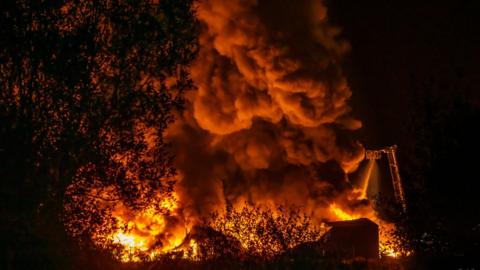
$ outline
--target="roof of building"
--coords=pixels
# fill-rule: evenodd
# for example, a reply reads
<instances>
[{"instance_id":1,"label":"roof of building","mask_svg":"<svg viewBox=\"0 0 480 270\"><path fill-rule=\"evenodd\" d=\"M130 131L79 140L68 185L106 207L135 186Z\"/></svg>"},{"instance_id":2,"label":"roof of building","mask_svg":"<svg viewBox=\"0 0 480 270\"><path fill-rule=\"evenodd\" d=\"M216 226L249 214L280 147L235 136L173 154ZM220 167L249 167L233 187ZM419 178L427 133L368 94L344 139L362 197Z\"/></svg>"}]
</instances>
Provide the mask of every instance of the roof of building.
<instances>
[{"instance_id":1,"label":"roof of building","mask_svg":"<svg viewBox=\"0 0 480 270\"><path fill-rule=\"evenodd\" d=\"M327 225L334 227L349 227L365 225L373 225L377 227L379 226L374 222L367 218L359 218L359 219L343 221L340 221L326 222Z\"/></svg>"}]
</instances>

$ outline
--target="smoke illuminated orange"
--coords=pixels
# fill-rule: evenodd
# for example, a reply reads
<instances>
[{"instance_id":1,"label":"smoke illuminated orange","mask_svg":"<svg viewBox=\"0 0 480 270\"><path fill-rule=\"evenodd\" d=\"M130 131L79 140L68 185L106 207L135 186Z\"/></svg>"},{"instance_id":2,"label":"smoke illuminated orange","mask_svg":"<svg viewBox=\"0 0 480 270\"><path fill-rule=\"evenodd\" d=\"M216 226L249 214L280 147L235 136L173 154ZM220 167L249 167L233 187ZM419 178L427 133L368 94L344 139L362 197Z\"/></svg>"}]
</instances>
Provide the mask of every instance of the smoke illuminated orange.
<instances>
[{"instance_id":1,"label":"smoke illuminated orange","mask_svg":"<svg viewBox=\"0 0 480 270\"><path fill-rule=\"evenodd\" d=\"M185 111L177 112L175 120L165 133L166 140L172 144L179 181L174 198L160 198L141 210L131 210L120 202L111 211L113 231L106 234L99 232L93 236L94 242L101 247L112 245L119 247L114 256L124 262L152 260L170 252L183 251L183 258L194 259L199 255L201 242L191 238L188 231L197 224L187 224L185 216L191 217L196 223L214 212L227 210L226 202L231 199L251 201L254 205L266 202L274 208L286 202L304 207L303 211L320 224L325 219L349 220L365 217L379 224L381 253L394 257L403 254L393 234L394 225L381 220L370 205L365 207L368 178L353 190L346 176L357 169L365 155L363 146L359 142L338 136L338 130L356 130L362 124L351 115L348 101L352 93L339 64L350 45L338 36L338 28L329 25L323 1L297 1L288 8L278 4L276 12L269 12L269 18L260 18L259 1L233 0L229 1L207 0L198 4L198 19L202 24L199 43L199 54L190 71L197 90L187 93ZM273 255L305 242L318 241L324 231L307 227L306 233L295 238L285 233L298 224L288 224L276 210L269 211L234 208L238 216L220 218L210 227L226 236L236 239L244 252ZM277 230L283 241L259 235L258 228ZM151 148L155 138L141 125L137 128L147 134L146 145ZM283 19L292 14L305 14L295 18L295 24ZM117 156L116 161L128 167L124 156ZM371 174L373 163L370 162L367 174ZM132 178L142 178L132 173ZM360 210L352 205L362 205ZM156 158L153 150L150 158Z\"/></svg>"}]
</instances>

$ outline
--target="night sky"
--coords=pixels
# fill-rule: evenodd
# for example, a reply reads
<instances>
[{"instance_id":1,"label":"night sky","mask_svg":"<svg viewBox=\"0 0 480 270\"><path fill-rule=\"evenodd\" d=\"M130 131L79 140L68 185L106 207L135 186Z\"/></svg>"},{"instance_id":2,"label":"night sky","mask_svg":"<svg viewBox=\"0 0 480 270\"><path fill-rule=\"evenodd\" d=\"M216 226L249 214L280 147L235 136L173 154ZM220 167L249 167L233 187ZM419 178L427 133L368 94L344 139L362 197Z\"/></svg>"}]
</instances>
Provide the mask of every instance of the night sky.
<instances>
[{"instance_id":1,"label":"night sky","mask_svg":"<svg viewBox=\"0 0 480 270\"><path fill-rule=\"evenodd\" d=\"M479 51L480 37L478 9L473 1L355 1L340 0L328 2L330 21L342 28L344 38L349 40L352 50L345 63L344 68L353 92L352 100L353 112L364 124L357 134L359 139L368 149L398 144L399 163L404 184L407 188L407 198L414 206L410 214L415 221L408 221L418 232L438 229L438 235L452 242L454 252L444 256L453 256L449 265L443 259L427 268L457 269L462 263L466 266L478 265L477 259L467 262L467 257L476 258L479 247L479 226L478 175L477 171L479 146L477 126L479 121L480 95L478 90L480 85ZM423 100L416 100L413 88L424 91ZM446 244L440 244L440 249L449 248ZM411 119L420 116L427 117L422 120ZM411 122L417 123L412 130Z\"/></svg>"},{"instance_id":2,"label":"night sky","mask_svg":"<svg viewBox=\"0 0 480 270\"><path fill-rule=\"evenodd\" d=\"M407 89L411 86L412 75L424 80L432 77L446 79L453 78L461 73L474 90L480 85L479 68L480 55L478 48L480 37L478 10L474 1L358 1L338 0L328 2L330 21L343 28L343 37L350 41L352 50L345 65L346 72L353 92L352 101L354 112L362 120L364 128L360 130L360 135L367 146L376 147L397 143L401 136L399 131L404 123L408 106L409 93ZM478 104L478 94L474 94L476 104Z\"/></svg>"}]
</instances>

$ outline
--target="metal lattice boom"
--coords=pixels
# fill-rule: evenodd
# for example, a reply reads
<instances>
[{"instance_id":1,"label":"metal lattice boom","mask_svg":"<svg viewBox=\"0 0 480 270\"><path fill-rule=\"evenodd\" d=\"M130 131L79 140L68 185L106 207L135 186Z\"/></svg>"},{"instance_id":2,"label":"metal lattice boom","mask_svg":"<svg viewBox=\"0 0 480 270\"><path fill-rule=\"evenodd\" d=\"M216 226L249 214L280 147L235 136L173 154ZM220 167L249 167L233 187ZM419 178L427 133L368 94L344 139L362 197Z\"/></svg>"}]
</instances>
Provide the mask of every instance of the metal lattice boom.
<instances>
[{"instance_id":1,"label":"metal lattice boom","mask_svg":"<svg viewBox=\"0 0 480 270\"><path fill-rule=\"evenodd\" d=\"M397 146L393 145L394 146L386 147L381 149L375 150L366 150L365 154L365 158L368 160L376 159L375 160L381 159L382 154L386 154L388 159L390 174L391 174L392 182L394 193L395 198L398 203L400 203L404 211L406 211L406 201L402 184L400 176L398 164L396 156L396 152Z\"/></svg>"}]
</instances>

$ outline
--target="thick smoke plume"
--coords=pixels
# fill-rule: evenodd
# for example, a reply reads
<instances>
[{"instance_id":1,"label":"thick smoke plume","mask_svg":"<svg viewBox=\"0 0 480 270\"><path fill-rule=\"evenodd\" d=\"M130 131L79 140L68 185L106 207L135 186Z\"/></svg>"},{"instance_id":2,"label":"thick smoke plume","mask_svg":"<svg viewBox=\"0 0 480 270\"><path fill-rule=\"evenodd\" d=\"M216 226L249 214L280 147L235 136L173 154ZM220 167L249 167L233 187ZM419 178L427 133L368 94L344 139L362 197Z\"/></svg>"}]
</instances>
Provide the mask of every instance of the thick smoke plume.
<instances>
[{"instance_id":1,"label":"thick smoke plume","mask_svg":"<svg viewBox=\"0 0 480 270\"><path fill-rule=\"evenodd\" d=\"M203 0L198 7L198 18L202 24L199 55L191 70L193 79L198 88L188 93L186 109L168 131L168 137L173 143L180 180L177 192L184 211L192 220L213 211L224 209L226 200L234 203L245 201L268 204L279 204L290 203L304 206L318 218L328 218L328 205L333 201L348 200L349 183L346 175L356 169L364 154L362 146L348 136L350 131L361 127L361 123L349 116L350 109L347 103L352 94L340 67L341 58L349 51L349 44L338 37L340 30L327 23L327 10L321 0Z\"/></svg>"}]
</instances>

